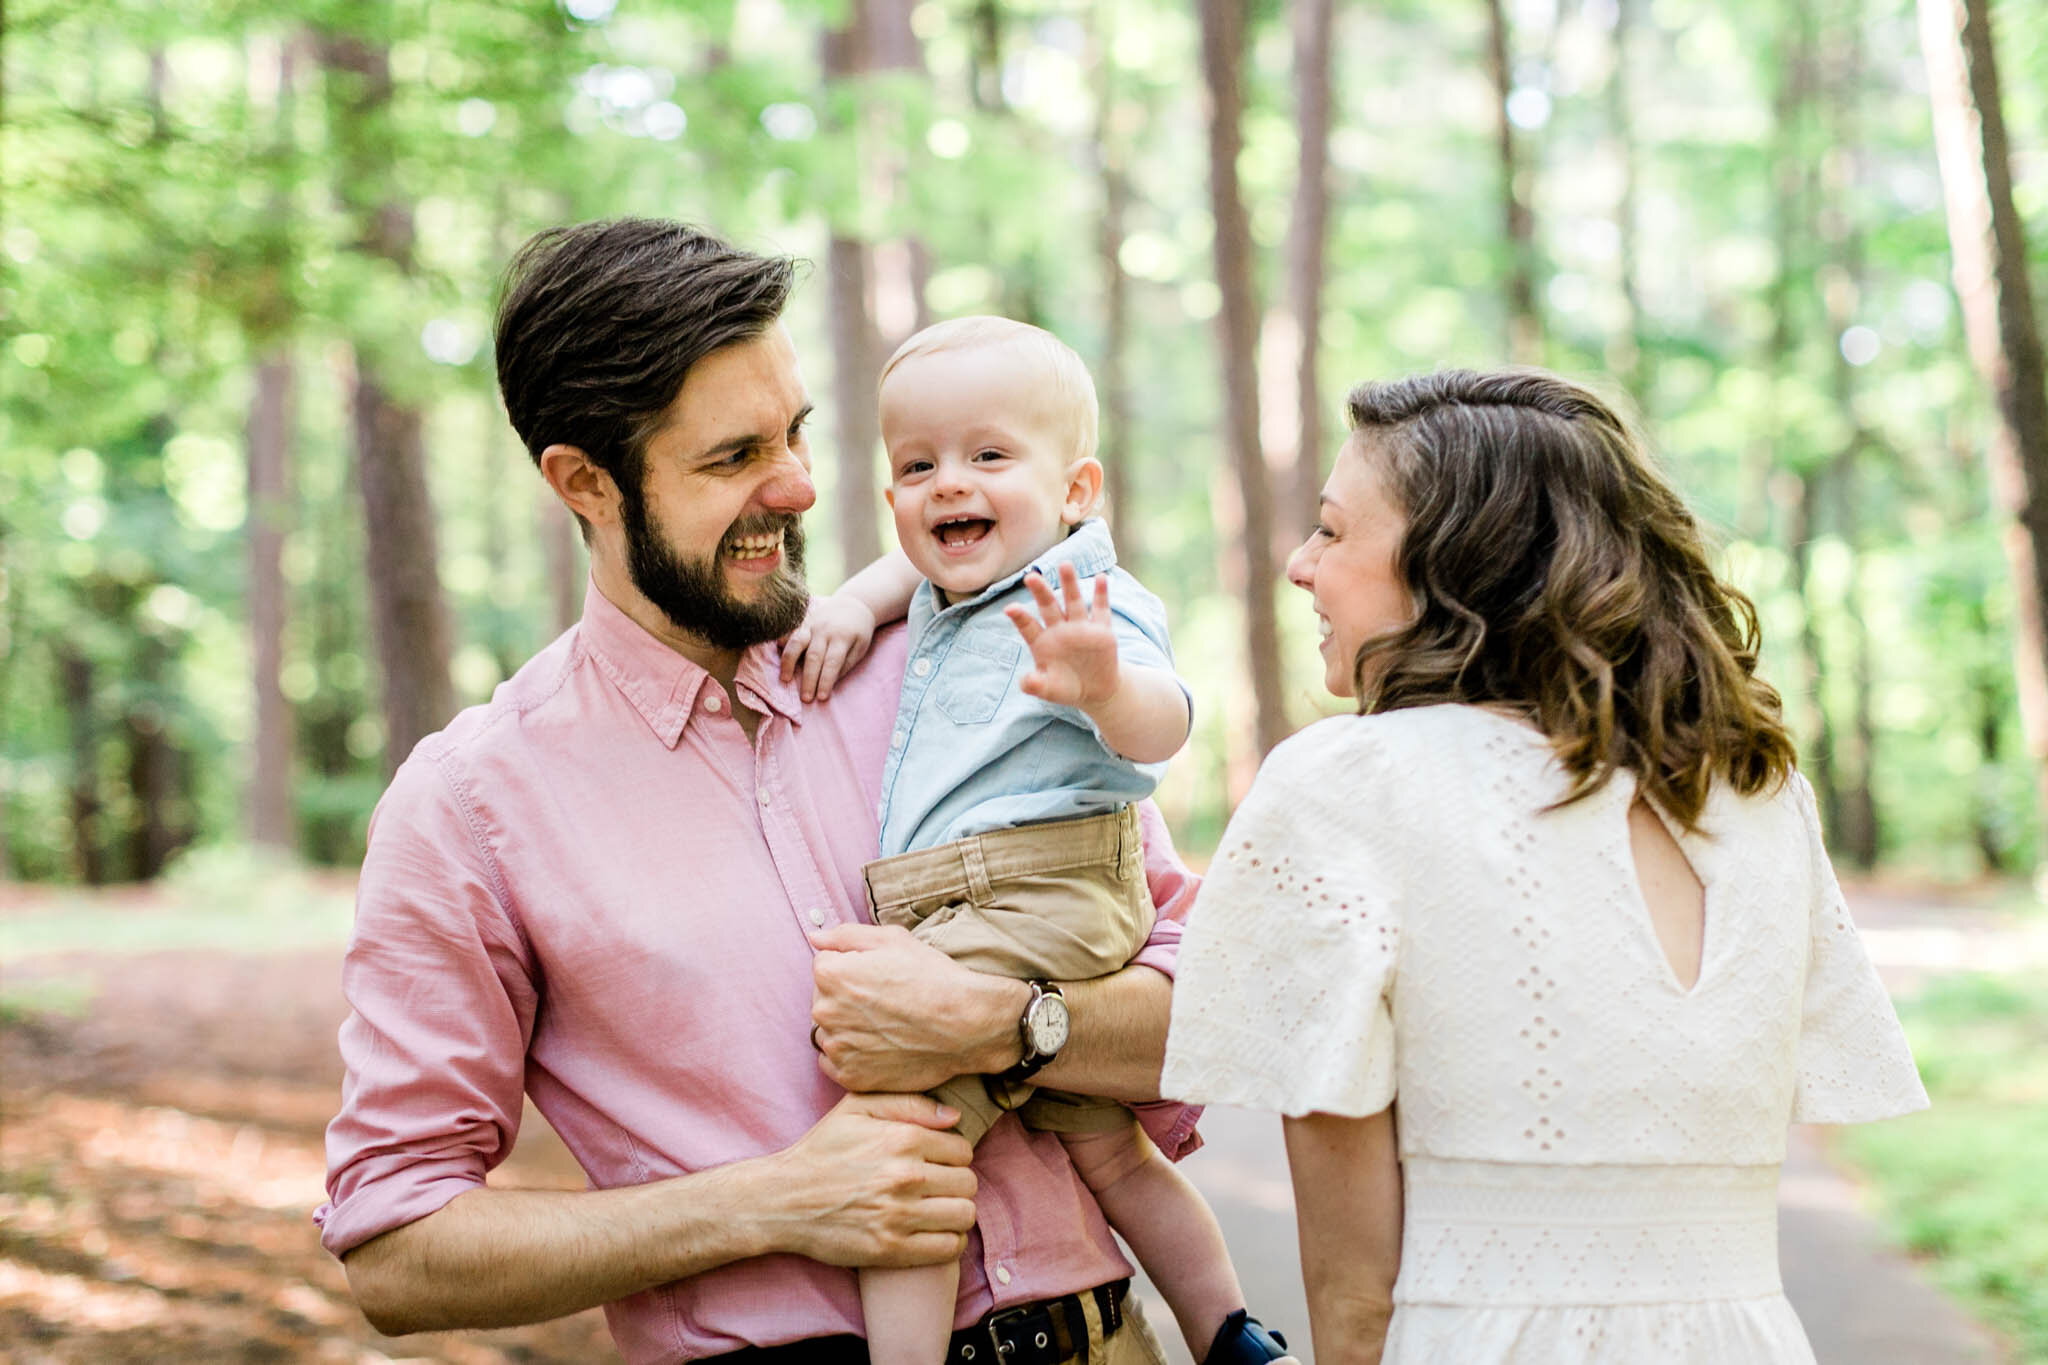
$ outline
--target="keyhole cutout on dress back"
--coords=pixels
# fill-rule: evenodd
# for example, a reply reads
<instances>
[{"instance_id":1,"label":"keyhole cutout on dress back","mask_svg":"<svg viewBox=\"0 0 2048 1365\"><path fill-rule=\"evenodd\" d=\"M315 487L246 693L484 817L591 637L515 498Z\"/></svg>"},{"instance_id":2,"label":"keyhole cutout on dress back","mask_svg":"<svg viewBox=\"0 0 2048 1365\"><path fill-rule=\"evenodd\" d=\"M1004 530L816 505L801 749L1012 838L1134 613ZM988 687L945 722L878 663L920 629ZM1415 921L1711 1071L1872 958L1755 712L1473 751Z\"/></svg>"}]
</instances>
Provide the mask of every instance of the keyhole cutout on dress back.
<instances>
[{"instance_id":1,"label":"keyhole cutout on dress back","mask_svg":"<svg viewBox=\"0 0 2048 1365\"><path fill-rule=\"evenodd\" d=\"M1659 815L1640 797L1632 802L1628 815L1630 843L1638 884L1661 949L1681 989L1690 991L1700 974L1704 934L1704 887L1685 855Z\"/></svg>"}]
</instances>

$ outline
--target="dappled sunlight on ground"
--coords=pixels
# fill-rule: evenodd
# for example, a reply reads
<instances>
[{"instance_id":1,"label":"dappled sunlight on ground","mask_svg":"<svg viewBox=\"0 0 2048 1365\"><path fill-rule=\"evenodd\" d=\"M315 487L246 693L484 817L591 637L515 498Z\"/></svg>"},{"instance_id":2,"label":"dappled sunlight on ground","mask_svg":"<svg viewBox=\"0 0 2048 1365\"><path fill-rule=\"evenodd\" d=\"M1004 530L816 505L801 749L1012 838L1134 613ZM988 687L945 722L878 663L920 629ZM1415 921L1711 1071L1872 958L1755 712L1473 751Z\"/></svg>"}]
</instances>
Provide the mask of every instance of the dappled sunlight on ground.
<instances>
[{"instance_id":1,"label":"dappled sunlight on ground","mask_svg":"<svg viewBox=\"0 0 2048 1365\"><path fill-rule=\"evenodd\" d=\"M342 1015L336 953L229 954L155 952L8 962L0 978L7 999L36 996L19 988L45 974L86 983L86 1003L74 1014L0 1010L0 1359L21 1364L89 1362L428 1361L468 1365L616 1360L599 1313L519 1330L390 1339L373 1331L352 1304L341 1267L322 1250L309 1214L324 1196L321 1134L340 1094L333 1033ZM528 1115L521 1147L492 1184L580 1188L581 1174L537 1116Z\"/></svg>"}]
</instances>

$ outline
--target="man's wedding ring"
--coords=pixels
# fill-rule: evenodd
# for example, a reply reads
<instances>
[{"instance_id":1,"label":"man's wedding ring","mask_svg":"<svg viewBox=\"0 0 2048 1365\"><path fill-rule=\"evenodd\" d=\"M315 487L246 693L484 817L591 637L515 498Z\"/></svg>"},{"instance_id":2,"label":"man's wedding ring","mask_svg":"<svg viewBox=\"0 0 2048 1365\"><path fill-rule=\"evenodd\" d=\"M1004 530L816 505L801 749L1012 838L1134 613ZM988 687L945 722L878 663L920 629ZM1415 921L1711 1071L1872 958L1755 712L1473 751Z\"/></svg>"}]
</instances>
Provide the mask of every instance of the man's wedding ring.
<instances>
[{"instance_id":1,"label":"man's wedding ring","mask_svg":"<svg viewBox=\"0 0 2048 1365\"><path fill-rule=\"evenodd\" d=\"M814 1050L822 1053L822 1049L819 1041L819 1026L814 1025L810 1031L810 1044Z\"/></svg>"}]
</instances>

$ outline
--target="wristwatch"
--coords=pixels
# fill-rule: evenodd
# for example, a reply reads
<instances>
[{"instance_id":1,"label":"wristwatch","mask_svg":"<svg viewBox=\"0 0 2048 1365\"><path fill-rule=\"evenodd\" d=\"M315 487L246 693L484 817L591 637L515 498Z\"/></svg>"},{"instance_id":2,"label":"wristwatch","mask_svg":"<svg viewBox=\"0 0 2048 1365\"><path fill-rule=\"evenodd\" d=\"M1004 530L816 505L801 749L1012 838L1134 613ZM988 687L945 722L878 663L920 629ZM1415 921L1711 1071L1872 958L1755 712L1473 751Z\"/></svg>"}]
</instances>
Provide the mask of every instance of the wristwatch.
<instances>
[{"instance_id":1,"label":"wristwatch","mask_svg":"<svg viewBox=\"0 0 2048 1365\"><path fill-rule=\"evenodd\" d=\"M998 1079L1007 1082L1021 1082L1033 1076L1056 1056L1070 1036L1070 1016L1067 1004L1059 987L1049 981L1033 980L1026 982L1032 993L1018 1021L1023 1050L1020 1061L1002 1073Z\"/></svg>"}]
</instances>

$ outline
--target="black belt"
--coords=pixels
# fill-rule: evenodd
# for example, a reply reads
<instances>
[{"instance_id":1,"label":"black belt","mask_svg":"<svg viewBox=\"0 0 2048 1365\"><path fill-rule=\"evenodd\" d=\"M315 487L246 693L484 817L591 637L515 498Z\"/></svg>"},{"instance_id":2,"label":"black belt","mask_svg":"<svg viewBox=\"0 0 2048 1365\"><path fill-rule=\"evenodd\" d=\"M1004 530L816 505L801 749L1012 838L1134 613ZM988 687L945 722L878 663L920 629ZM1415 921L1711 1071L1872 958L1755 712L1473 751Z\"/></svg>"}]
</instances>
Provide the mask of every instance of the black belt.
<instances>
[{"instance_id":1,"label":"black belt","mask_svg":"<svg viewBox=\"0 0 2048 1365\"><path fill-rule=\"evenodd\" d=\"M1057 1365L1070 1359L1088 1362L1088 1330L1080 1293L1067 1295L991 1312L974 1325L953 1333L947 1359L948 1365ZM772 1347L754 1347L715 1358L733 1365L871 1365L865 1342L857 1337L844 1335L798 1341ZM1122 1303L1129 1290L1128 1278L1085 1291L1095 1302L1106 1340L1123 1325Z\"/></svg>"}]
</instances>

